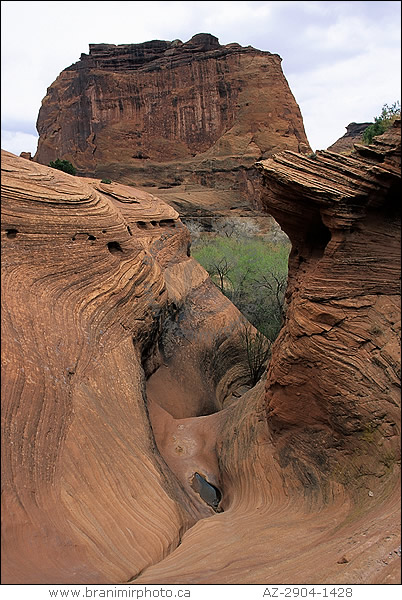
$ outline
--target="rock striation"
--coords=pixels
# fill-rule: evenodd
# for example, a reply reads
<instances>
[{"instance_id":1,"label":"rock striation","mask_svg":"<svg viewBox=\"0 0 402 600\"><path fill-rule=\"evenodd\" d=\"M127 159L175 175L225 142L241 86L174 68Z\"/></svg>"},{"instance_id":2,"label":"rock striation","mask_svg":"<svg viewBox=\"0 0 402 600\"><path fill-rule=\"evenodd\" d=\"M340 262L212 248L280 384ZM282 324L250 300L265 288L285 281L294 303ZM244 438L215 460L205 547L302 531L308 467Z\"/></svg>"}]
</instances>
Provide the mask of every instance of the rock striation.
<instances>
[{"instance_id":1,"label":"rock striation","mask_svg":"<svg viewBox=\"0 0 402 600\"><path fill-rule=\"evenodd\" d=\"M3 583L266 584L314 584L399 583L400 571L399 533L400 333L399 246L400 122L368 148L358 146L351 158L323 150L310 158L288 150L260 163L250 183L261 208L274 216L292 240L286 322L273 348L268 373L254 388L246 390L246 359L239 340L242 317L189 255L189 236L176 211L153 195L119 184L101 184L99 180L77 178L4 152L2 164L3 422Z\"/></svg>"},{"instance_id":2,"label":"rock striation","mask_svg":"<svg viewBox=\"0 0 402 600\"><path fill-rule=\"evenodd\" d=\"M382 451L394 451L398 431L399 380L400 274L400 120L369 148L356 146L355 155L347 157L327 151L318 152L310 158L286 152L258 164L262 184L259 201L278 221L291 239L290 274L287 294L291 300L287 319L289 325L283 329L268 377L267 399L269 420L272 429L279 432L291 429L308 415L313 423L351 440L369 428L383 441ZM293 389L295 396L291 411L281 407L289 406ZM326 378L327 360L334 377ZM291 365L298 363L297 375Z\"/></svg>"},{"instance_id":3,"label":"rock striation","mask_svg":"<svg viewBox=\"0 0 402 600\"><path fill-rule=\"evenodd\" d=\"M219 489L220 481L214 453L213 428L193 423L190 417L215 413L247 377L244 350L239 346L238 331L243 319L234 306L210 283L206 271L188 255L189 233L180 222L176 211L151 194L116 184L101 184L99 180L81 179L4 152L2 156L2 291L3 539L3 583L98 583L125 582L166 555L179 544L182 533L199 519L215 513L192 487L190 478L197 472ZM175 416L184 420L178 423L168 413L170 397L164 392L170 380L175 381ZM147 393L147 383L159 369L158 380ZM171 438L174 432L187 434L181 442ZM164 460L156 443L168 457Z\"/></svg>"},{"instance_id":4,"label":"rock striation","mask_svg":"<svg viewBox=\"0 0 402 600\"><path fill-rule=\"evenodd\" d=\"M400 583L400 240L400 122L368 148L360 147L352 158L322 150L311 158L287 151L259 164L253 184L260 206L274 216L292 240L286 322L272 350L272 357L266 379L226 410L217 433L219 463L223 479L223 513L199 522L183 536L181 545L172 554L137 578L137 583L280 583L315 584ZM197 566L192 553L197 549Z\"/></svg>"},{"instance_id":5,"label":"rock striation","mask_svg":"<svg viewBox=\"0 0 402 600\"><path fill-rule=\"evenodd\" d=\"M318 152L310 158L286 152L258 164L261 180L260 203L275 217L292 241L288 289L289 307L286 324L276 343L276 351L268 373L266 392L266 412L270 430L276 439L280 460L285 469L297 472L307 488L331 475L357 493L385 496L384 477L400 465L400 199L401 176L400 133L401 123L399 119L387 133L376 138L370 147L356 145L354 154L347 157L327 151ZM363 498L363 510L370 510Z\"/></svg>"},{"instance_id":6,"label":"rock striation","mask_svg":"<svg viewBox=\"0 0 402 600\"><path fill-rule=\"evenodd\" d=\"M310 152L300 111L281 69L281 58L276 54L234 44L220 45L217 38L209 34L197 34L185 43L155 40L141 44L114 45L110 44L90 44L89 54L82 54L80 60L63 71L48 89L40 110L37 122L39 141L35 161L46 165L57 157L69 160L78 168L79 173L138 186L154 186L170 192L165 199L183 213L195 212L194 205L202 211L208 203L204 194L211 188L220 193L219 203L228 210L239 202L239 193L245 195L243 169L281 149ZM188 185L199 192L199 198L193 193L188 195ZM217 204L216 194L211 204Z\"/></svg>"}]
</instances>

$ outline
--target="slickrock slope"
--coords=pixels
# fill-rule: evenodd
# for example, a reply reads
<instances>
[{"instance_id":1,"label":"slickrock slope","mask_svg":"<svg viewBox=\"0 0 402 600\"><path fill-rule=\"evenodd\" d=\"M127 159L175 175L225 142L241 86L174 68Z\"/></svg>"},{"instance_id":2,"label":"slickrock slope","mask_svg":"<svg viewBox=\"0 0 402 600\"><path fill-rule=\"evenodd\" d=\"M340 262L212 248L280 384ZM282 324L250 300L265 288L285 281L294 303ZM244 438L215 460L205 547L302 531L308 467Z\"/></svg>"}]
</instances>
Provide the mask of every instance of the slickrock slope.
<instances>
[{"instance_id":1,"label":"slickrock slope","mask_svg":"<svg viewBox=\"0 0 402 600\"><path fill-rule=\"evenodd\" d=\"M354 143L362 143L362 135L366 128L373 124L369 122L363 123L356 123L354 122L349 124L346 128L346 133L340 138L330 146L326 149L329 151L339 153L346 153L350 154L354 149Z\"/></svg>"},{"instance_id":2,"label":"slickrock slope","mask_svg":"<svg viewBox=\"0 0 402 600\"><path fill-rule=\"evenodd\" d=\"M188 235L174 212L156 198L117 184L110 186L71 177L6 154L3 200L7 208L3 225L4 257L4 374L5 432L4 439L6 572L9 582L119 582L177 584L221 583L310 584L396 583L400 582L399 445L400 420L399 359L400 322L399 251L400 142L396 127L369 148L359 148L354 158L323 151L311 159L289 151L262 162L251 183L262 207L275 217L293 241L286 322L274 346L267 377L242 395L246 379L244 360L237 335L240 316L187 254Z\"/></svg>"},{"instance_id":3,"label":"slickrock slope","mask_svg":"<svg viewBox=\"0 0 402 600\"><path fill-rule=\"evenodd\" d=\"M280 150L310 151L304 130L301 114L281 69L281 59L278 55L237 44L220 45L217 38L209 34L197 34L187 42L158 40L139 44L116 45L108 44L91 44L88 55L83 53L80 60L63 71L48 89L39 113L37 127L40 136L35 160L46 165L57 157L70 160L81 173L137 186L153 186L170 190L166 199L179 209L181 214L212 207L217 204L226 210L239 203L239 186L244 193L242 170L260 159ZM208 188L218 189L218 195L208 202ZM188 185L193 193L188 195Z\"/></svg>"},{"instance_id":4,"label":"slickrock slope","mask_svg":"<svg viewBox=\"0 0 402 600\"><path fill-rule=\"evenodd\" d=\"M202 268L188 255L189 235L174 210L150 194L116 184L104 185L97 181L77 178L2 152L2 383L3 583L93 583L124 582L163 557L179 544L181 534L199 519L215 513L192 488L185 469L174 474L158 452L149 418L152 399L147 406L145 382L160 365L164 372L157 383L163 387L163 377L176 380L176 416L188 417L213 413L248 378L236 330L241 320L238 310L217 291ZM187 458L186 469L208 477L211 483L219 484L219 475L211 451L216 443L212 431L192 429L192 459ZM160 415L169 405L162 392L153 402L153 426L158 443L169 453L173 440L158 438ZM206 363L221 365L209 378ZM171 360L173 344L180 346ZM178 369L186 387L181 389Z\"/></svg>"},{"instance_id":5,"label":"slickrock slope","mask_svg":"<svg viewBox=\"0 0 402 600\"><path fill-rule=\"evenodd\" d=\"M219 462L224 486L223 514L199 522L183 536L181 545L171 555L139 576L137 583L341 583L400 583L400 225L399 214L400 182L400 130L396 127L351 158L323 151L312 159L287 151L261 163L253 185L261 206L276 218L293 242L286 323L274 346L267 379L220 414L223 420L217 433Z\"/></svg>"}]
</instances>

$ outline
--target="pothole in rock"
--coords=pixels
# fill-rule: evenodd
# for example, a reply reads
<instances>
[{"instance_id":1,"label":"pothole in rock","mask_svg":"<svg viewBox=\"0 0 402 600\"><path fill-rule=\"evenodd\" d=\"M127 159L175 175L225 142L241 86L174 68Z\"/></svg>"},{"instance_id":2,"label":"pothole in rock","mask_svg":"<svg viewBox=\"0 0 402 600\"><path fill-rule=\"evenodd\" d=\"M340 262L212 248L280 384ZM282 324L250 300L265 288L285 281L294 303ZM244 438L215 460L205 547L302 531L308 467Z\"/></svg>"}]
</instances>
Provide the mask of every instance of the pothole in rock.
<instances>
[{"instance_id":1,"label":"pothole in rock","mask_svg":"<svg viewBox=\"0 0 402 600\"><path fill-rule=\"evenodd\" d=\"M192 478L191 483L191 488L199 494L203 501L213 508L217 512L223 512L223 509L219 505L222 498L222 495L219 489L210 483L201 475L197 472L195 472Z\"/></svg>"}]
</instances>

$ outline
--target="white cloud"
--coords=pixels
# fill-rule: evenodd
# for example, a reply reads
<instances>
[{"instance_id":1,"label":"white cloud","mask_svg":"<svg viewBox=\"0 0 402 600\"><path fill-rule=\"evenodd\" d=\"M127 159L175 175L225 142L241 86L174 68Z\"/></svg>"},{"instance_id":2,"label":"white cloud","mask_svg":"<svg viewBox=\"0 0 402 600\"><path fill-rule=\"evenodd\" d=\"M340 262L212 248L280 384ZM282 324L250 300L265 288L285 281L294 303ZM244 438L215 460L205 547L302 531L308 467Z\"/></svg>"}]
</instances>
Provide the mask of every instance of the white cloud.
<instances>
[{"instance_id":1,"label":"white cloud","mask_svg":"<svg viewBox=\"0 0 402 600\"><path fill-rule=\"evenodd\" d=\"M291 88L301 107L305 126L312 149L325 149L345 133L346 126L351 122L369 122L380 114L382 106L386 103L390 105L400 98L401 75L399 69L395 72L391 72L386 68L386 64L394 64L394 50L385 48L380 52L373 48L366 53L310 71L309 76L295 74L288 78Z\"/></svg>"},{"instance_id":2,"label":"white cloud","mask_svg":"<svg viewBox=\"0 0 402 600\"><path fill-rule=\"evenodd\" d=\"M37 146L38 137L33 135L22 132L16 131L8 131L1 129L1 148L19 156L20 152L31 152L32 156L35 154Z\"/></svg>"},{"instance_id":3,"label":"white cloud","mask_svg":"<svg viewBox=\"0 0 402 600\"><path fill-rule=\"evenodd\" d=\"M302 112L308 137L313 148L324 148L343 134L349 122L371 120L384 103L391 103L400 98L400 1L312 1L166 2L88 2L2 1L2 128L14 133L14 149L18 139L26 145L28 139L33 143L37 115L47 88L64 68L79 60L81 53L88 53L88 43L138 43L153 39L189 39L196 33L207 32L217 36L222 43L236 42L280 54L283 59L282 67ZM23 138L20 134L28 134L30 138ZM20 146L18 153L28 148Z\"/></svg>"}]
</instances>

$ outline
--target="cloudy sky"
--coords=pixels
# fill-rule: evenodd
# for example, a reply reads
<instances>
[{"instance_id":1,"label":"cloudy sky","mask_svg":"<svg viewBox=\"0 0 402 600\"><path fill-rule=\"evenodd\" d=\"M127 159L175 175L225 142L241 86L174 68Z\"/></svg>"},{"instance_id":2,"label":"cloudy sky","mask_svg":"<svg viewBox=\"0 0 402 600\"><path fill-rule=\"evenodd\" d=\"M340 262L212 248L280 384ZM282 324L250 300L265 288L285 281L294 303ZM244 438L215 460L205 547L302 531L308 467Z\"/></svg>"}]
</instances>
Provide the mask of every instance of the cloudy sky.
<instances>
[{"instance_id":1,"label":"cloudy sky","mask_svg":"<svg viewBox=\"0 0 402 600\"><path fill-rule=\"evenodd\" d=\"M382 1L273 1L153 2L2 1L2 148L18 154L22 151L36 152L37 136L35 124L40 105L48 87L62 70L78 60L82 52L88 53L88 43L138 43L155 39L188 41L195 33L208 32L219 38L221 44L235 42L279 54L283 59L282 68L302 112L307 136L313 149L324 149L344 134L346 125L352 122L372 121L384 104L390 105L400 99L400 24L401 2Z\"/></svg>"}]
</instances>

